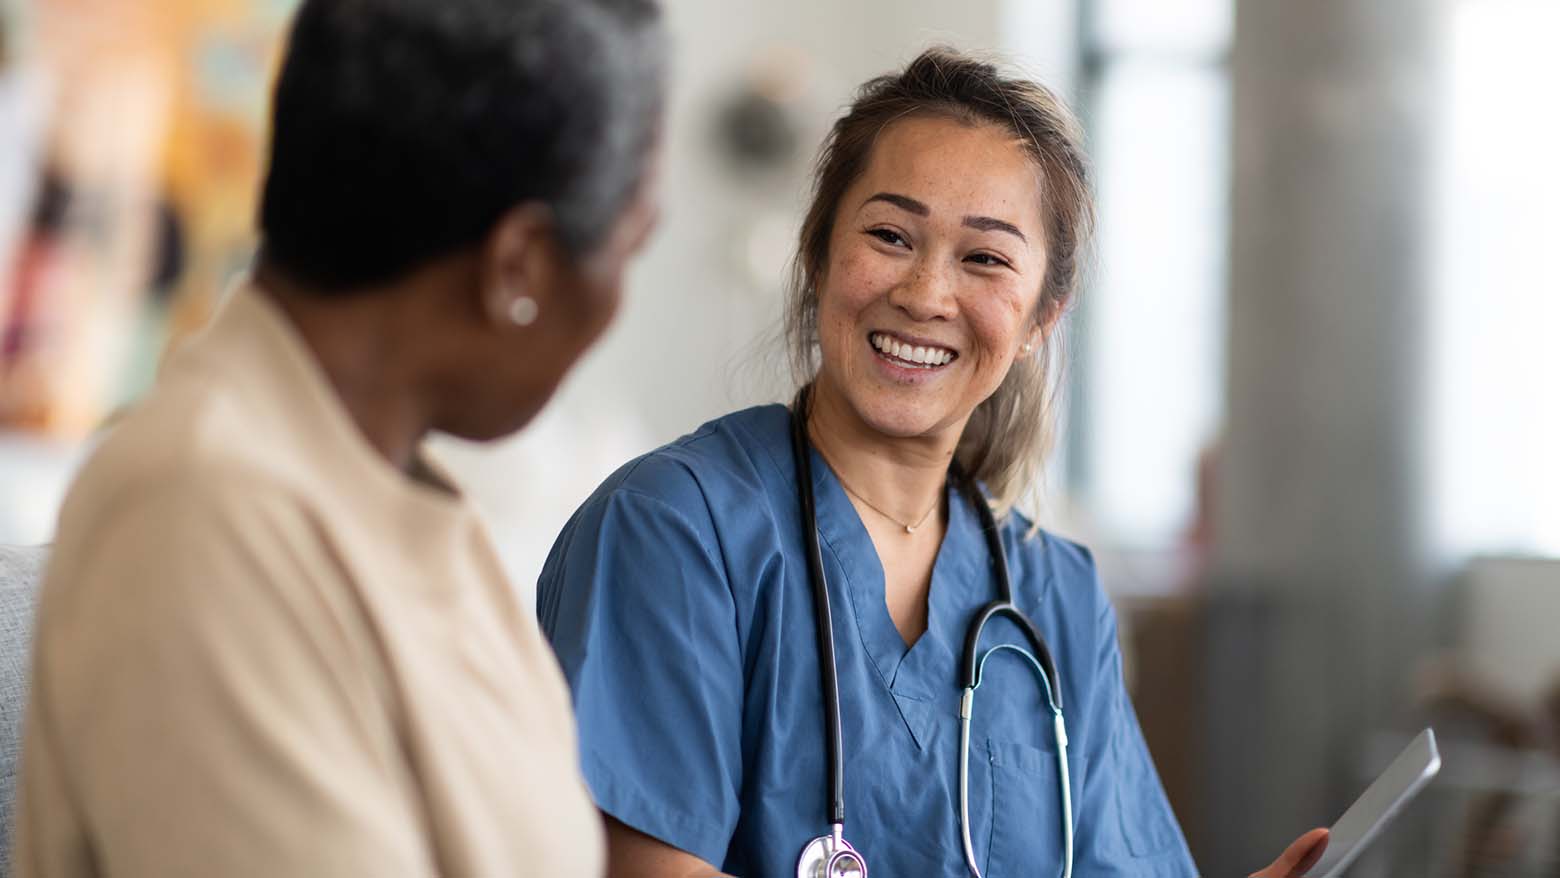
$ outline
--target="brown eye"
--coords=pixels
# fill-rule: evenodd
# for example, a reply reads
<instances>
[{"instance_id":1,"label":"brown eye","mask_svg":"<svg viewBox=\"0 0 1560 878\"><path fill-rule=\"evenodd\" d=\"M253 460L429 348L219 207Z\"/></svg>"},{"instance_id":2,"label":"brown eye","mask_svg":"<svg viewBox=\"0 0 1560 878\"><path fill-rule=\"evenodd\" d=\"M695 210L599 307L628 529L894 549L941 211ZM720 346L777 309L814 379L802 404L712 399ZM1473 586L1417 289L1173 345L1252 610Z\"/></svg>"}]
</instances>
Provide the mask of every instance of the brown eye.
<instances>
[{"instance_id":1,"label":"brown eye","mask_svg":"<svg viewBox=\"0 0 1560 878\"><path fill-rule=\"evenodd\" d=\"M896 232L890 229L880 228L867 230L867 234L880 240L892 246L907 246L907 242Z\"/></svg>"},{"instance_id":2,"label":"brown eye","mask_svg":"<svg viewBox=\"0 0 1560 878\"><path fill-rule=\"evenodd\" d=\"M993 254L987 253L977 253L969 256L965 260L975 264L990 267L1011 267L1007 261Z\"/></svg>"}]
</instances>

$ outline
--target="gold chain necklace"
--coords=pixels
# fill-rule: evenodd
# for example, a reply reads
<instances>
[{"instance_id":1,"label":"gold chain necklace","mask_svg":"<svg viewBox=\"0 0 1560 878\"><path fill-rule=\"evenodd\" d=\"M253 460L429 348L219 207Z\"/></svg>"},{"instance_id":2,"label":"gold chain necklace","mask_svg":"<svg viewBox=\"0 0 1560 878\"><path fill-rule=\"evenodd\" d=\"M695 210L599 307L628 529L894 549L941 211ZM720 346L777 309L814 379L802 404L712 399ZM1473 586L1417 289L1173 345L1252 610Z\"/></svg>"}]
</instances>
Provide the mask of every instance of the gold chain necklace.
<instances>
[{"instance_id":1,"label":"gold chain necklace","mask_svg":"<svg viewBox=\"0 0 1560 878\"><path fill-rule=\"evenodd\" d=\"M916 530L922 526L939 507L941 503L940 496L919 519L913 523L902 521L879 507L859 492L852 488L835 469L835 475L841 485L848 493L860 500L877 513L903 527L907 534L914 534Z\"/></svg>"}]
</instances>

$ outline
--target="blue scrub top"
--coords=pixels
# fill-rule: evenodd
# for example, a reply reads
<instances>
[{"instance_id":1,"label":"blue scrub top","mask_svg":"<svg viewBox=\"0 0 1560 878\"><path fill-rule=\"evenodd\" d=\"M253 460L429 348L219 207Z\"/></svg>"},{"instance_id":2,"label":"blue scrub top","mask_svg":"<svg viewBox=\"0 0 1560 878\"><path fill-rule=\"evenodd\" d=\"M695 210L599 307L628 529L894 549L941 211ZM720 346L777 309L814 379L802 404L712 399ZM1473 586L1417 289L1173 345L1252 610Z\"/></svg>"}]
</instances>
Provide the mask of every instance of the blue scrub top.
<instances>
[{"instance_id":1,"label":"blue scrub top","mask_svg":"<svg viewBox=\"0 0 1560 878\"><path fill-rule=\"evenodd\" d=\"M793 876L803 844L828 830L824 716L812 595L805 559L787 408L776 405L736 412L630 463L609 478L575 514L555 544L538 583L538 614L574 694L585 778L599 806L618 820L739 876ZM998 593L977 514L964 497L951 498L949 526L934 567L928 601L928 630L907 648L886 609L882 568L868 534L829 466L813 452L817 523L833 613L845 752L846 836L882 878L966 874L958 818L959 664L964 636L974 613ZM1075 876L1193 876L1197 873L1145 746L1123 684L1115 618L1086 549L1048 534L1025 540L1029 523L1015 513L1002 526L1015 599L1048 640L1062 680L1076 829ZM970 752L970 814L975 857L987 878L1061 874L1060 806L1051 718L1034 672L1011 652L993 656L976 698ZM989 624L982 644L1026 643L1011 622Z\"/></svg>"}]
</instances>

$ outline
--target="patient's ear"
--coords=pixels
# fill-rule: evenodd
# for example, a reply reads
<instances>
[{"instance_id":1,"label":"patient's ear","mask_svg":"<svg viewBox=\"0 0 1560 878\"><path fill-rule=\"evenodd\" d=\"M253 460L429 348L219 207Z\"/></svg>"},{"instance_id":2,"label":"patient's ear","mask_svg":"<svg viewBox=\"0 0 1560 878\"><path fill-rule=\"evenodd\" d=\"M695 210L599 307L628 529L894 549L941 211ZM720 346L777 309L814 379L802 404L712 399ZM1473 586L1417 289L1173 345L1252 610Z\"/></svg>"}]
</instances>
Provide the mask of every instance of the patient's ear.
<instances>
[{"instance_id":1,"label":"patient's ear","mask_svg":"<svg viewBox=\"0 0 1560 878\"><path fill-rule=\"evenodd\" d=\"M501 216L483 242L479 252L478 289L482 311L494 325L510 328L535 324L556 309L560 253L551 212L542 204L532 202L516 206Z\"/></svg>"}]
</instances>

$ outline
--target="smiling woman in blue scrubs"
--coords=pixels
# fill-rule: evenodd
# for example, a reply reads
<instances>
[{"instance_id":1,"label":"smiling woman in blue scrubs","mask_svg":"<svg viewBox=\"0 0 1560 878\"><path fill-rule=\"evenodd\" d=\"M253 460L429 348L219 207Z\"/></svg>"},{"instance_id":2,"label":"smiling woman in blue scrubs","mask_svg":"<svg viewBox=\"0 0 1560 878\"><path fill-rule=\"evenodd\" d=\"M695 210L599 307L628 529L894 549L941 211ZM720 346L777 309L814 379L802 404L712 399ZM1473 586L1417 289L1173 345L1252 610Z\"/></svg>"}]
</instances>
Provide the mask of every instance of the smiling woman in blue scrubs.
<instances>
[{"instance_id":1,"label":"smiling woman in blue scrubs","mask_svg":"<svg viewBox=\"0 0 1560 878\"><path fill-rule=\"evenodd\" d=\"M733 413L623 467L584 504L561 535L541 576L537 609L575 695L585 777L608 821L611 875L795 876L804 844L829 829L829 771L819 638L791 435L792 416L804 418L839 686L846 836L877 876L971 875L959 815L961 656L968 625L999 589L975 502L989 503L997 514L1015 605L1035 623L1056 661L1071 744L1066 759L1077 875L1181 877L1197 874L1123 688L1115 618L1087 550L1034 528L1013 506L1042 463L1049 410L1048 341L1074 290L1093 215L1077 126L1063 105L1042 88L945 50L931 50L899 74L870 81L824 145L812 207L803 226L787 325L808 397L800 412L776 405ZM1057 745L1048 705L1034 671L1013 655L999 655L985 668L968 747L969 855L986 878L1062 874L1064 853ZM1000 617L985 629L982 646L1026 643L1018 626ZM1310 837L1280 870L1283 876L1317 839ZM984 486L983 497L962 488L961 472Z\"/></svg>"}]
</instances>

